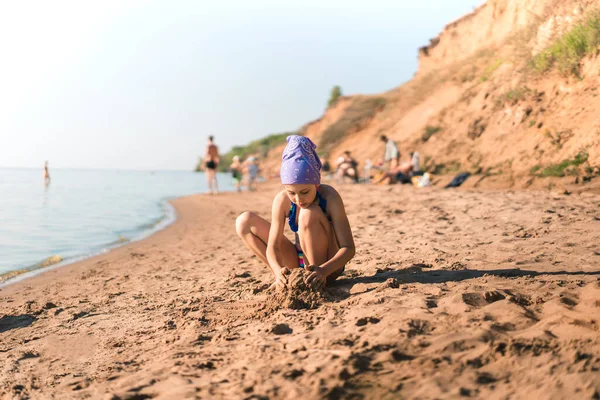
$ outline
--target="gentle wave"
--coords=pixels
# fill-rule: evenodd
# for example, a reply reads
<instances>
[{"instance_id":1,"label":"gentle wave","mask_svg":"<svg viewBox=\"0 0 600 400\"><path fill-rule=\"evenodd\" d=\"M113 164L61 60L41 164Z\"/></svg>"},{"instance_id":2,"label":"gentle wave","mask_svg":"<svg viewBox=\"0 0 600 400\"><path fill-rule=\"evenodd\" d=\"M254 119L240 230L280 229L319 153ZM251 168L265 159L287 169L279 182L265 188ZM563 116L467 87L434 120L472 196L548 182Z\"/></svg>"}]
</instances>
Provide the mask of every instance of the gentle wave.
<instances>
[{"instance_id":1,"label":"gentle wave","mask_svg":"<svg viewBox=\"0 0 600 400\"><path fill-rule=\"evenodd\" d=\"M187 195L206 192L206 184L203 174L188 172L162 172L95 170L51 170L52 181L48 187L42 184L38 170L16 169L0 169L0 222L0 284L37 273L41 270L69 264L144 238L167 226L176 219L175 211L167 200ZM233 190L229 174L218 174L220 189L225 192Z\"/></svg>"},{"instance_id":2,"label":"gentle wave","mask_svg":"<svg viewBox=\"0 0 600 400\"><path fill-rule=\"evenodd\" d=\"M129 243L141 240L168 226L176 220L176 214L174 208L166 201L163 206L165 210L165 215L149 223L142 224L133 229L137 233L133 238L128 238L121 236L115 241L102 245L100 251L81 254L72 257L64 258L57 254L46 258L30 266L20 269L14 270L0 274L0 287L4 286L8 283L13 283L20 277L26 275L30 277L49 269L48 267L56 267L68 265L109 251L113 249Z\"/></svg>"}]
</instances>

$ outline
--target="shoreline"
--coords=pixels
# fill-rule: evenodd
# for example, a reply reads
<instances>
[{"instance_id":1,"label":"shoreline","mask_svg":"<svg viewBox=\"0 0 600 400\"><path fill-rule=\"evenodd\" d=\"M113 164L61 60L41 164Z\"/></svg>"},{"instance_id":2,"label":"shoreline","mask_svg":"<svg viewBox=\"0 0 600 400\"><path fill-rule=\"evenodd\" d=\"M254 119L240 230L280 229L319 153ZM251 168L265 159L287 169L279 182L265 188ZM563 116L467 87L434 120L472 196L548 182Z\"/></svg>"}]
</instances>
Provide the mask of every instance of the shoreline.
<instances>
[{"instance_id":1,"label":"shoreline","mask_svg":"<svg viewBox=\"0 0 600 400\"><path fill-rule=\"evenodd\" d=\"M184 196L172 202L179 216L175 222L145 239L64 267L45 272L0 289L0 352L7 361L0 365L0 392L14 397L51 398L182 398L303 397L308 399L328 397L455 397L469 393L474 397L591 397L600 387L596 377L600 362L600 339L596 320L600 322L600 263L599 196L516 191L445 190L438 188L350 185L336 187L343 197L357 245L357 254L317 309L279 309L264 289L272 280L271 272L247 251L234 232L235 218L243 211L253 211L269 220L271 202L280 186L267 182L255 192Z\"/></svg>"},{"instance_id":2,"label":"shoreline","mask_svg":"<svg viewBox=\"0 0 600 400\"><path fill-rule=\"evenodd\" d=\"M132 238L125 238L105 244L99 245L102 249L77 255L64 259L58 254L49 256L31 266L8 271L0 274L0 289L43 273L57 268L61 268L69 265L87 260L87 259L106 254L120 247L146 239L166 228L177 220L177 213L171 202L175 199L166 199L159 202L159 207L165 207L165 214L159 218L155 220L153 224L145 223L139 226L146 226L153 225L148 229L142 230ZM52 262L52 258L60 257L60 261Z\"/></svg>"}]
</instances>

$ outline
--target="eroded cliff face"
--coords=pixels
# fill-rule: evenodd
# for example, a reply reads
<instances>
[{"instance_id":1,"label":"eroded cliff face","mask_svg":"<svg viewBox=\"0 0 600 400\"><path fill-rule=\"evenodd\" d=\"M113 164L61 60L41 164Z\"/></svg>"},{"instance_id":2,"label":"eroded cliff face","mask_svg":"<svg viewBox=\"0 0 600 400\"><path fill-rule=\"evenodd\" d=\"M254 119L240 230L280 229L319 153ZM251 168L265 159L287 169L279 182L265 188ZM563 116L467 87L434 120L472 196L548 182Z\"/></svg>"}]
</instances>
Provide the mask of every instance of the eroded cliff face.
<instances>
[{"instance_id":1,"label":"eroded cliff face","mask_svg":"<svg viewBox=\"0 0 600 400\"><path fill-rule=\"evenodd\" d=\"M431 40L430 44L419 49L419 65L418 74L425 74L434 70L465 59L481 49L494 47L500 44L516 32L538 22L547 13L548 7L551 3L556 3L552 0L489 0L470 13L447 25L437 37Z\"/></svg>"},{"instance_id":2,"label":"eroded cliff face","mask_svg":"<svg viewBox=\"0 0 600 400\"><path fill-rule=\"evenodd\" d=\"M532 53L537 53L547 46L557 36L569 29L585 11L594 6L597 1L591 0L574 1L568 0L489 0L470 13L447 25L442 32L427 45L419 49L419 65L418 74L424 74L440 68L463 60L483 49L494 48L529 29L535 31L529 46Z\"/></svg>"},{"instance_id":3,"label":"eroded cliff face","mask_svg":"<svg viewBox=\"0 0 600 400\"><path fill-rule=\"evenodd\" d=\"M383 153L383 144L378 137L383 134L399 142L403 160L407 160L409 151L418 151L429 170L442 174L453 174L459 171L468 171L479 175L468 183L472 185L514 187L544 187L548 185L548 176L563 176L562 180L590 183L600 172L600 62L597 51L581 59L577 75L560 73L555 69L542 73L531 70L531 58L544 50L594 9L600 9L600 0L491 0L467 15L449 24L429 46L421 49L419 70L412 80L401 86L379 95L346 97L335 106L328 109L320 119L306 125L301 131L319 145L329 143L328 157L331 163L345 150L351 151L362 165L368 159L376 163ZM356 119L356 98L367 107L378 106L363 113L360 120ZM281 150L272 152L272 169L275 174ZM330 145L332 132L336 135L335 146ZM347 129L341 136L334 128ZM552 172L556 166L560 173Z\"/></svg>"}]
</instances>

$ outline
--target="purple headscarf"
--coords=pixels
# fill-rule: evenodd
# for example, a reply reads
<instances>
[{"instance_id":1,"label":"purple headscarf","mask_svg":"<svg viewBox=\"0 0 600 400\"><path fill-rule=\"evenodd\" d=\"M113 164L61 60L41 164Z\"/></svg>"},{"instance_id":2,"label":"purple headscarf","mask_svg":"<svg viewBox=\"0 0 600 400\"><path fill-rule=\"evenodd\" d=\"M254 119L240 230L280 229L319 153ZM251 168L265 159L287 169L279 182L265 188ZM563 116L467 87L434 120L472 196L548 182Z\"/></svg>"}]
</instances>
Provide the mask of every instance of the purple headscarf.
<instances>
[{"instance_id":1,"label":"purple headscarf","mask_svg":"<svg viewBox=\"0 0 600 400\"><path fill-rule=\"evenodd\" d=\"M287 145L283 152L280 174L282 184L313 184L318 185L320 182L320 174L321 162L315 151L316 146L309 138L295 135L287 136Z\"/></svg>"}]
</instances>

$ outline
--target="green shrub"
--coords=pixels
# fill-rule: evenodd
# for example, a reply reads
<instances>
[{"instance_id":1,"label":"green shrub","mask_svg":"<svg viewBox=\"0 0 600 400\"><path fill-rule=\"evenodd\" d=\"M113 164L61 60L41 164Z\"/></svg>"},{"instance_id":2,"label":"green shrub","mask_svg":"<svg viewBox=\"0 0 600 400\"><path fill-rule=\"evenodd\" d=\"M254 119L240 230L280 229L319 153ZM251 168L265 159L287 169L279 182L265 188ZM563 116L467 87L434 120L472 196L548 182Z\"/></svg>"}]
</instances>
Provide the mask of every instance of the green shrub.
<instances>
[{"instance_id":1,"label":"green shrub","mask_svg":"<svg viewBox=\"0 0 600 400\"><path fill-rule=\"evenodd\" d=\"M505 96L508 101L517 101L521 100L531 91L529 88L525 87L518 87L506 93Z\"/></svg>"},{"instance_id":2,"label":"green shrub","mask_svg":"<svg viewBox=\"0 0 600 400\"><path fill-rule=\"evenodd\" d=\"M435 175L439 175L450 174L458 172L461 168L461 163L457 160L452 160L447 163L441 163L437 164L432 162L428 167L426 171L423 172L428 172Z\"/></svg>"},{"instance_id":3,"label":"green shrub","mask_svg":"<svg viewBox=\"0 0 600 400\"><path fill-rule=\"evenodd\" d=\"M386 104L386 99L379 97L356 97L344 112L342 116L337 121L331 125L324 131L319 143L319 151L330 153L331 149L346 136L362 129L367 123L371 121L377 112L382 110Z\"/></svg>"},{"instance_id":4,"label":"green shrub","mask_svg":"<svg viewBox=\"0 0 600 400\"><path fill-rule=\"evenodd\" d=\"M421 138L423 142L427 142L431 137L433 135L441 130L442 128L438 126L429 126L429 125L425 127L425 128Z\"/></svg>"},{"instance_id":5,"label":"green shrub","mask_svg":"<svg viewBox=\"0 0 600 400\"><path fill-rule=\"evenodd\" d=\"M328 102L328 107L330 107L334 104L335 104L338 99L338 98L342 96L342 92L341 87L336 85L332 88Z\"/></svg>"},{"instance_id":6,"label":"green shrub","mask_svg":"<svg viewBox=\"0 0 600 400\"><path fill-rule=\"evenodd\" d=\"M501 66L504 61L503 59L498 59L492 64L485 68L485 69L481 78L481 82L484 82L490 79L490 78L497 69Z\"/></svg>"},{"instance_id":7,"label":"green shrub","mask_svg":"<svg viewBox=\"0 0 600 400\"><path fill-rule=\"evenodd\" d=\"M567 159L558 164L555 164L545 167L538 175L542 177L565 177L565 169L571 166L578 166L584 163L588 160L588 154L585 152L580 152L571 160ZM534 172L531 173L534 174L539 168Z\"/></svg>"},{"instance_id":8,"label":"green shrub","mask_svg":"<svg viewBox=\"0 0 600 400\"><path fill-rule=\"evenodd\" d=\"M585 56L596 53L600 44L600 11L594 11L588 15L584 21L576 25L569 31L559 38L548 48L533 58L530 63L533 69L541 73L545 72L555 67L563 74L579 76L580 66L580 62Z\"/></svg>"}]
</instances>

